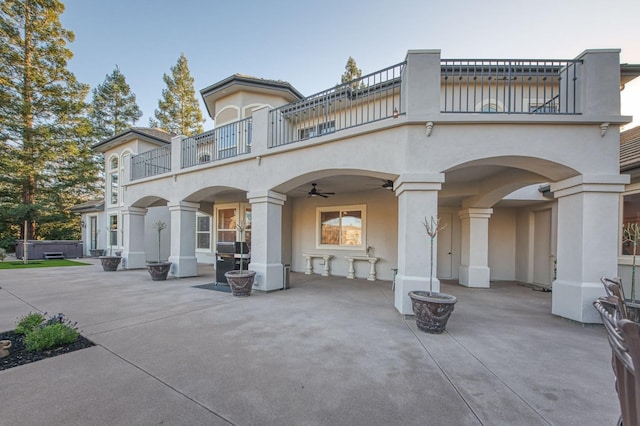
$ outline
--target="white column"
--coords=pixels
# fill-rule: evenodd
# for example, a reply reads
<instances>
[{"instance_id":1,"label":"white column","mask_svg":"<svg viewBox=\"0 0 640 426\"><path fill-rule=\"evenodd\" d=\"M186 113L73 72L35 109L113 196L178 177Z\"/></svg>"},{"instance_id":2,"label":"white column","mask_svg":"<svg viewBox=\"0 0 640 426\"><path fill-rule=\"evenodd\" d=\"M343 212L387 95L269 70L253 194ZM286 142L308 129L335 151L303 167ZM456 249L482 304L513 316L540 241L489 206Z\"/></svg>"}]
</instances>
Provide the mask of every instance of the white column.
<instances>
[{"instance_id":1,"label":"white column","mask_svg":"<svg viewBox=\"0 0 640 426\"><path fill-rule=\"evenodd\" d=\"M493 210L489 208L469 208L460 210L458 214L461 220L461 264L459 268L459 284L469 287L489 288L490 284L490 270L488 264L488 222Z\"/></svg>"},{"instance_id":2,"label":"white column","mask_svg":"<svg viewBox=\"0 0 640 426\"><path fill-rule=\"evenodd\" d=\"M400 175L395 183L396 187L395 193L398 198L398 273L396 277L394 304L397 310L402 314L412 314L411 300L408 295L409 291L418 290L429 291L430 271L430 241L427 235L423 222L438 215L438 193L444 180L444 174L425 175L411 174ZM434 244L434 252L432 278L432 291L439 292L440 284L437 278L437 238Z\"/></svg>"},{"instance_id":3,"label":"white column","mask_svg":"<svg viewBox=\"0 0 640 426\"><path fill-rule=\"evenodd\" d=\"M271 191L255 191L247 194L252 208L251 241L251 261L249 268L256 272L254 288L263 291L278 290L284 287L282 256L282 207L286 199L285 195Z\"/></svg>"},{"instance_id":4,"label":"white column","mask_svg":"<svg viewBox=\"0 0 640 426\"><path fill-rule=\"evenodd\" d=\"M197 276L197 259L195 255L196 213L200 204L182 201L181 202L168 204L171 220L171 236L170 255L168 260L172 263L171 271L177 278Z\"/></svg>"},{"instance_id":5,"label":"white column","mask_svg":"<svg viewBox=\"0 0 640 426\"><path fill-rule=\"evenodd\" d=\"M606 176L578 176L551 185L551 190L558 201L557 270L557 279L553 282L552 305L552 313L567 318L584 323L600 323L598 314L591 304L596 298L605 294L603 287L599 280L602 276L613 277L617 276L617 258L619 238L619 214L620 194L624 189L624 183L628 183L630 177L617 175Z\"/></svg>"},{"instance_id":6,"label":"white column","mask_svg":"<svg viewBox=\"0 0 640 426\"><path fill-rule=\"evenodd\" d=\"M126 269L137 269L146 267L145 238L145 216L148 210L144 208L129 207L122 211L123 225L123 241L122 266Z\"/></svg>"}]
</instances>

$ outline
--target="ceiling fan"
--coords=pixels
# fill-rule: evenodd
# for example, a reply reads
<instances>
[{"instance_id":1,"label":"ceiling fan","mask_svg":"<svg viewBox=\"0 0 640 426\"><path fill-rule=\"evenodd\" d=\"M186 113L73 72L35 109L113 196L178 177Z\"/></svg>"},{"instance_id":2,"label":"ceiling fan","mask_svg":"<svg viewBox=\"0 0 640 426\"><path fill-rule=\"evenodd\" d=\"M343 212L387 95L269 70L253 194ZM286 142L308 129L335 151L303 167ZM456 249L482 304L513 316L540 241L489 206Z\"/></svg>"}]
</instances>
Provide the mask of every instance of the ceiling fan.
<instances>
[{"instance_id":1,"label":"ceiling fan","mask_svg":"<svg viewBox=\"0 0 640 426\"><path fill-rule=\"evenodd\" d=\"M333 192L320 192L316 187L317 183L312 183L312 189L308 192L308 196L313 197L319 196L324 198L328 198L329 195L335 195L335 193Z\"/></svg>"}]
</instances>

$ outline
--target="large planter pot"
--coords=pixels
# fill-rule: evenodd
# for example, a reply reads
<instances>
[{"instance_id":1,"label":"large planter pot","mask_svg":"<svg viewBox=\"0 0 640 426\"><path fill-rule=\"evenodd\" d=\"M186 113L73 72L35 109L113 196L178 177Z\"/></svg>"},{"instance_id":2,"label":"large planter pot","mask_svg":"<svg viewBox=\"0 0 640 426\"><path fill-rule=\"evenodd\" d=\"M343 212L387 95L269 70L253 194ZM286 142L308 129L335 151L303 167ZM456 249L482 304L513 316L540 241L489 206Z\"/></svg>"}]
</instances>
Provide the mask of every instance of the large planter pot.
<instances>
[{"instance_id":1,"label":"large planter pot","mask_svg":"<svg viewBox=\"0 0 640 426\"><path fill-rule=\"evenodd\" d=\"M116 271L120 263L122 258L118 256L100 256L99 258L101 261L102 266L104 271Z\"/></svg>"},{"instance_id":2,"label":"large planter pot","mask_svg":"<svg viewBox=\"0 0 640 426\"><path fill-rule=\"evenodd\" d=\"M241 270L231 270L233 271L226 272L225 275L232 291L232 295L242 297L250 296L256 273L255 271L247 270L239 271Z\"/></svg>"},{"instance_id":3,"label":"large planter pot","mask_svg":"<svg viewBox=\"0 0 640 426\"><path fill-rule=\"evenodd\" d=\"M153 262L147 263L147 267L153 281L157 281L166 280L167 276L172 264L171 262L159 262L161 263Z\"/></svg>"},{"instance_id":4,"label":"large planter pot","mask_svg":"<svg viewBox=\"0 0 640 426\"><path fill-rule=\"evenodd\" d=\"M454 306L457 300L454 296L442 293L431 293L427 291L412 291L408 293L412 302L412 306L416 319L416 324L419 329L425 332L435 334L440 334L445 330L447 322L454 309Z\"/></svg>"}]
</instances>

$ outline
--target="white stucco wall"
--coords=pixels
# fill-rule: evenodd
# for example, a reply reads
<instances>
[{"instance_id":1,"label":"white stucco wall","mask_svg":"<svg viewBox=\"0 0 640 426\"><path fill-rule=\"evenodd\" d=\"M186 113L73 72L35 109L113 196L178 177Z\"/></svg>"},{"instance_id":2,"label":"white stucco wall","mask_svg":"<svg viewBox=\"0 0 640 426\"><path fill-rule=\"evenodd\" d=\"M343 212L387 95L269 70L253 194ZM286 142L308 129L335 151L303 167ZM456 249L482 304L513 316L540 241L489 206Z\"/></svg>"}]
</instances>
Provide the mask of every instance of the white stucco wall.
<instances>
[{"instance_id":1,"label":"white stucco wall","mask_svg":"<svg viewBox=\"0 0 640 426\"><path fill-rule=\"evenodd\" d=\"M516 239L516 210L512 208L494 208L493 213L489 221L489 263L491 280L515 280Z\"/></svg>"}]
</instances>

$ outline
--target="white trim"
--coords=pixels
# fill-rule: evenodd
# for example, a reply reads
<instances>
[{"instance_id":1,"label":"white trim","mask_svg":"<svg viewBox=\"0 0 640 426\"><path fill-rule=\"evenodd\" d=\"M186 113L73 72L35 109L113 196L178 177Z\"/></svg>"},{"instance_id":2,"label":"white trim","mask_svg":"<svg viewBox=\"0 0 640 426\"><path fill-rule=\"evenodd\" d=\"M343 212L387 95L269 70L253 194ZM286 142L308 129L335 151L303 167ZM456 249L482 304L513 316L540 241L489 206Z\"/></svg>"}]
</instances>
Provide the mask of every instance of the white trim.
<instances>
[{"instance_id":1,"label":"white trim","mask_svg":"<svg viewBox=\"0 0 640 426\"><path fill-rule=\"evenodd\" d=\"M241 119L241 111L240 107L232 105L229 105L224 107L219 111L215 114L214 121L216 125L216 127L220 127L227 124L232 123ZM230 121L226 121L221 123L218 123L218 118L220 114L229 109L235 110L237 113L237 117L234 119Z\"/></svg>"}]
</instances>

